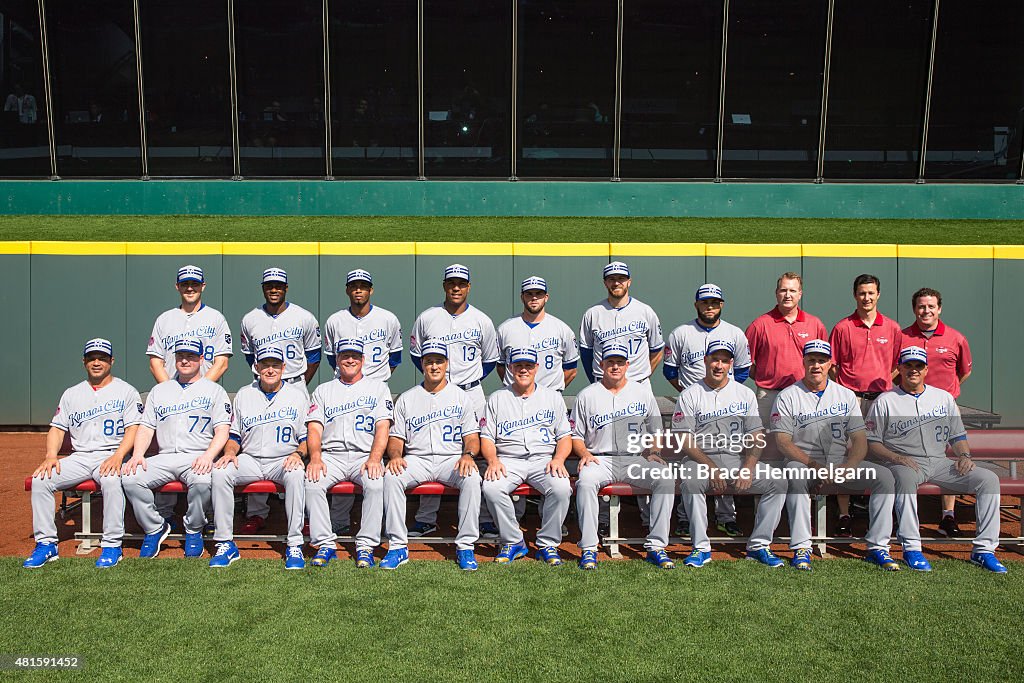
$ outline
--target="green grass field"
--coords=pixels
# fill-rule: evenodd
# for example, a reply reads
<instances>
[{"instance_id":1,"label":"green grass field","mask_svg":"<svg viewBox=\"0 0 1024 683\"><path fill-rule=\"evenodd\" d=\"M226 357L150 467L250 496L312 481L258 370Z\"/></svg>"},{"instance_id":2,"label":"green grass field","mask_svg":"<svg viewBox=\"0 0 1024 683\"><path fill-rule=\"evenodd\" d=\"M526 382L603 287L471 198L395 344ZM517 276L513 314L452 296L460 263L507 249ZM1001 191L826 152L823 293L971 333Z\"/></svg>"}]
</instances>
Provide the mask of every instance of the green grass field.
<instances>
[{"instance_id":1,"label":"green grass field","mask_svg":"<svg viewBox=\"0 0 1024 683\"><path fill-rule=\"evenodd\" d=\"M569 242L602 240L622 242L853 243L957 244L1024 244L1024 221L960 220L864 220L836 219L718 218L647 218L425 217L347 217L95 216L0 216L0 240L201 241L478 241Z\"/></svg>"},{"instance_id":2,"label":"green grass field","mask_svg":"<svg viewBox=\"0 0 1024 683\"><path fill-rule=\"evenodd\" d=\"M701 570L660 571L640 561L604 562L596 573L583 573L570 564L554 570L530 561L507 567L485 564L476 574L464 574L451 562L414 561L395 572L359 571L346 561L317 571L286 572L277 560L243 560L225 571L209 570L205 560L128 560L114 571L96 571L90 559L63 559L40 570L21 570L17 557L0 559L0 605L6 626L0 632L0 654L82 655L91 680L137 679L368 680L738 680L1020 680L1024 675L1019 636L1024 616L1024 570L996 577L957 560L936 561L933 574L885 573L856 560L820 561L811 575L739 561L716 562Z\"/></svg>"}]
</instances>

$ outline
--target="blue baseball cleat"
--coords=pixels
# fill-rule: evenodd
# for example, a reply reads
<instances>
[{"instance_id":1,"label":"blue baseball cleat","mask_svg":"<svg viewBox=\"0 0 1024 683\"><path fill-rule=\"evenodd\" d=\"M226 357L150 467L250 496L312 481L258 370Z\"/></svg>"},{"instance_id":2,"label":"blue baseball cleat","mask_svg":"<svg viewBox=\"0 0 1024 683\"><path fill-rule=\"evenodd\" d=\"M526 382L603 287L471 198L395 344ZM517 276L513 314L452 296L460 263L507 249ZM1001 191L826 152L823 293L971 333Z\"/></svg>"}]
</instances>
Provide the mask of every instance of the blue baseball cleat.
<instances>
[{"instance_id":1,"label":"blue baseball cleat","mask_svg":"<svg viewBox=\"0 0 1024 683\"><path fill-rule=\"evenodd\" d=\"M98 568L108 568L116 566L122 560L122 549L119 545L118 547L103 547L101 553L100 557L96 560L95 565Z\"/></svg>"},{"instance_id":2,"label":"blue baseball cleat","mask_svg":"<svg viewBox=\"0 0 1024 683\"><path fill-rule=\"evenodd\" d=\"M404 547L396 549L389 550L383 559L379 562L379 568L393 570L409 561L408 549Z\"/></svg>"},{"instance_id":3,"label":"blue baseball cleat","mask_svg":"<svg viewBox=\"0 0 1024 683\"><path fill-rule=\"evenodd\" d=\"M649 551L646 556L645 561L665 570L675 569L675 563L664 549Z\"/></svg>"},{"instance_id":4,"label":"blue baseball cleat","mask_svg":"<svg viewBox=\"0 0 1024 683\"><path fill-rule=\"evenodd\" d=\"M478 568L478 564L472 549L464 549L462 550L457 550L457 561L460 569L467 571L476 571Z\"/></svg>"},{"instance_id":5,"label":"blue baseball cleat","mask_svg":"<svg viewBox=\"0 0 1024 683\"><path fill-rule=\"evenodd\" d=\"M746 559L760 562L770 568L779 568L784 566L786 562L774 554L767 548L763 548L758 550L747 551L745 555Z\"/></svg>"},{"instance_id":6,"label":"blue baseball cleat","mask_svg":"<svg viewBox=\"0 0 1024 683\"><path fill-rule=\"evenodd\" d=\"M37 543L32 553L23 563L23 568L38 568L49 562L55 561L59 559L58 548L57 544Z\"/></svg>"},{"instance_id":7,"label":"blue baseball cleat","mask_svg":"<svg viewBox=\"0 0 1024 683\"><path fill-rule=\"evenodd\" d=\"M171 526L165 521L161 529L153 534L146 534L140 548L140 558L146 559L157 557L161 549L162 544L171 531Z\"/></svg>"},{"instance_id":8,"label":"blue baseball cleat","mask_svg":"<svg viewBox=\"0 0 1024 683\"><path fill-rule=\"evenodd\" d=\"M921 551L909 550L904 550L903 555L904 562L912 569L916 571L927 572L931 571L932 567Z\"/></svg>"},{"instance_id":9,"label":"blue baseball cleat","mask_svg":"<svg viewBox=\"0 0 1024 683\"><path fill-rule=\"evenodd\" d=\"M204 552L204 545L202 533L185 533L184 556L187 558L197 558L202 556Z\"/></svg>"},{"instance_id":10,"label":"blue baseball cleat","mask_svg":"<svg viewBox=\"0 0 1024 683\"><path fill-rule=\"evenodd\" d=\"M549 566L559 566L563 564L563 562L559 555L557 547L546 547L538 549L536 555L536 559L544 562Z\"/></svg>"},{"instance_id":11,"label":"blue baseball cleat","mask_svg":"<svg viewBox=\"0 0 1024 683\"><path fill-rule=\"evenodd\" d=\"M704 552L694 549L684 561L684 566L695 568L700 568L712 561L711 552Z\"/></svg>"},{"instance_id":12,"label":"blue baseball cleat","mask_svg":"<svg viewBox=\"0 0 1024 683\"><path fill-rule=\"evenodd\" d=\"M239 550L233 541L227 541L216 543L216 551L209 563L210 568L220 568L227 567L240 558Z\"/></svg>"},{"instance_id":13,"label":"blue baseball cleat","mask_svg":"<svg viewBox=\"0 0 1024 683\"><path fill-rule=\"evenodd\" d=\"M300 570L305 568L305 558L304 558L301 545L296 545L292 546L288 546L285 555L285 568L288 570Z\"/></svg>"},{"instance_id":14,"label":"blue baseball cleat","mask_svg":"<svg viewBox=\"0 0 1024 683\"><path fill-rule=\"evenodd\" d=\"M578 563L579 568L585 570L596 570L598 563L596 550L584 550Z\"/></svg>"},{"instance_id":15,"label":"blue baseball cleat","mask_svg":"<svg viewBox=\"0 0 1024 683\"><path fill-rule=\"evenodd\" d=\"M875 549L877 550L870 550L863 560L875 565L887 571L900 571L899 565L891 556L887 550Z\"/></svg>"},{"instance_id":16,"label":"blue baseball cleat","mask_svg":"<svg viewBox=\"0 0 1024 683\"><path fill-rule=\"evenodd\" d=\"M326 567L331 561L336 559L337 555L335 548L326 545L318 548L317 552L310 563L315 567Z\"/></svg>"},{"instance_id":17,"label":"blue baseball cleat","mask_svg":"<svg viewBox=\"0 0 1024 683\"><path fill-rule=\"evenodd\" d=\"M373 568L375 563L372 548L357 548L356 553L355 562L357 568Z\"/></svg>"},{"instance_id":18,"label":"blue baseball cleat","mask_svg":"<svg viewBox=\"0 0 1024 683\"><path fill-rule=\"evenodd\" d=\"M795 551L793 557L790 562L790 566L798 570L807 571L812 571L811 559L812 555L812 550L807 548L800 548Z\"/></svg>"},{"instance_id":19,"label":"blue baseball cleat","mask_svg":"<svg viewBox=\"0 0 1024 683\"><path fill-rule=\"evenodd\" d=\"M995 557L994 553L988 552L972 552L970 559L971 563L983 568L994 573L1003 574L1007 573L1007 568Z\"/></svg>"},{"instance_id":20,"label":"blue baseball cleat","mask_svg":"<svg viewBox=\"0 0 1024 683\"><path fill-rule=\"evenodd\" d=\"M528 555L528 548L524 543L516 544L503 544L500 551L494 559L494 563L509 564L515 560Z\"/></svg>"},{"instance_id":21,"label":"blue baseball cleat","mask_svg":"<svg viewBox=\"0 0 1024 683\"><path fill-rule=\"evenodd\" d=\"M499 538L500 534L498 527L492 522L485 522L480 525L480 536L482 539L495 540Z\"/></svg>"}]
</instances>

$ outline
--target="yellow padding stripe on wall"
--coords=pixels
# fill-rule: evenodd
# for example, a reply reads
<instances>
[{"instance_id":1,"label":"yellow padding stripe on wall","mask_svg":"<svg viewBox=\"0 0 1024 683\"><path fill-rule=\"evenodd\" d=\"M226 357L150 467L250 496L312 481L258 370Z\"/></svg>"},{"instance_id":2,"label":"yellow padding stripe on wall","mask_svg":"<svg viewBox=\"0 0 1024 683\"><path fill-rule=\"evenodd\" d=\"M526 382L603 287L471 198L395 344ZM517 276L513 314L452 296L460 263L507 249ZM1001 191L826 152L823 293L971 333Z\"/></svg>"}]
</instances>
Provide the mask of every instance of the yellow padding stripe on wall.
<instances>
[{"instance_id":1,"label":"yellow padding stripe on wall","mask_svg":"<svg viewBox=\"0 0 1024 683\"><path fill-rule=\"evenodd\" d=\"M120 242L42 241L32 241L31 246L31 253L39 255L65 255L98 256L110 255L121 256L126 255L126 242Z\"/></svg>"},{"instance_id":2,"label":"yellow padding stripe on wall","mask_svg":"<svg viewBox=\"0 0 1024 683\"><path fill-rule=\"evenodd\" d=\"M872 244L803 244L802 249L802 256L807 257L850 258L896 258L898 254L897 245L893 244L876 245Z\"/></svg>"},{"instance_id":3,"label":"yellow padding stripe on wall","mask_svg":"<svg viewBox=\"0 0 1024 683\"><path fill-rule=\"evenodd\" d=\"M259 256L316 256L320 254L318 242L223 242L222 247L224 255Z\"/></svg>"},{"instance_id":4,"label":"yellow padding stripe on wall","mask_svg":"<svg viewBox=\"0 0 1024 683\"><path fill-rule=\"evenodd\" d=\"M993 259L993 247L985 245L898 245L898 258L956 259Z\"/></svg>"},{"instance_id":5,"label":"yellow padding stripe on wall","mask_svg":"<svg viewBox=\"0 0 1024 683\"><path fill-rule=\"evenodd\" d=\"M596 257L607 258L609 254L609 243L513 243L513 256L533 256L556 257L574 256L583 257Z\"/></svg>"},{"instance_id":6,"label":"yellow padding stripe on wall","mask_svg":"<svg viewBox=\"0 0 1024 683\"><path fill-rule=\"evenodd\" d=\"M318 252L322 255L355 256L378 255L382 256L397 255L416 255L416 243L412 242L320 242Z\"/></svg>"},{"instance_id":7,"label":"yellow padding stripe on wall","mask_svg":"<svg viewBox=\"0 0 1024 683\"><path fill-rule=\"evenodd\" d=\"M705 257L707 244L702 243L611 243L610 248L610 254L611 258L620 257L645 257L649 256L666 257Z\"/></svg>"},{"instance_id":8,"label":"yellow padding stripe on wall","mask_svg":"<svg viewBox=\"0 0 1024 683\"><path fill-rule=\"evenodd\" d=\"M177 256L218 255L223 254L223 243L219 242L126 242L125 247L127 255Z\"/></svg>"},{"instance_id":9,"label":"yellow padding stripe on wall","mask_svg":"<svg viewBox=\"0 0 1024 683\"><path fill-rule=\"evenodd\" d=\"M509 242L416 242L416 255L450 256L454 257L461 256L513 256L513 244Z\"/></svg>"},{"instance_id":10,"label":"yellow padding stripe on wall","mask_svg":"<svg viewBox=\"0 0 1024 683\"><path fill-rule=\"evenodd\" d=\"M800 258L802 254L802 245L798 244L716 244L708 243L706 247L706 256L711 257L745 257Z\"/></svg>"},{"instance_id":11,"label":"yellow padding stripe on wall","mask_svg":"<svg viewBox=\"0 0 1024 683\"><path fill-rule=\"evenodd\" d=\"M0 254L11 255L26 255L31 253L31 242L27 241L5 241L0 243Z\"/></svg>"}]
</instances>

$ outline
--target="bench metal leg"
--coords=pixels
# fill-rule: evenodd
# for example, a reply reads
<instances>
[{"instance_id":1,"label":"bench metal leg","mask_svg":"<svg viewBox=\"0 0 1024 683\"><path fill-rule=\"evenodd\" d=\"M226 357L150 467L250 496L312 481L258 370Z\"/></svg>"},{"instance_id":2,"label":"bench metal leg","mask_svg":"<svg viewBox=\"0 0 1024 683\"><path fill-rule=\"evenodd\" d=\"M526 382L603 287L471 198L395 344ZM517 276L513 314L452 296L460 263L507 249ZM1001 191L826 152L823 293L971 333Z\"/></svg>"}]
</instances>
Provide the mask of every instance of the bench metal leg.
<instances>
[{"instance_id":1,"label":"bench metal leg","mask_svg":"<svg viewBox=\"0 0 1024 683\"><path fill-rule=\"evenodd\" d=\"M823 539L828 537L827 528L827 501L826 496L816 495L812 497L814 510L813 510L816 522L816 530L813 537ZM827 557L827 543L821 540L817 545L818 552L821 557Z\"/></svg>"},{"instance_id":2,"label":"bench metal leg","mask_svg":"<svg viewBox=\"0 0 1024 683\"><path fill-rule=\"evenodd\" d=\"M619 523L620 505L620 500L619 496L613 495L608 497L609 503L609 530L611 538L616 539L620 537ZM616 541L608 545L608 551L611 557L617 559L622 557L619 549L619 545Z\"/></svg>"},{"instance_id":3,"label":"bench metal leg","mask_svg":"<svg viewBox=\"0 0 1024 683\"><path fill-rule=\"evenodd\" d=\"M76 550L76 555L85 555L91 553L96 547L93 536L91 508L91 492L86 491L81 494L82 526L82 531L79 544Z\"/></svg>"}]
</instances>

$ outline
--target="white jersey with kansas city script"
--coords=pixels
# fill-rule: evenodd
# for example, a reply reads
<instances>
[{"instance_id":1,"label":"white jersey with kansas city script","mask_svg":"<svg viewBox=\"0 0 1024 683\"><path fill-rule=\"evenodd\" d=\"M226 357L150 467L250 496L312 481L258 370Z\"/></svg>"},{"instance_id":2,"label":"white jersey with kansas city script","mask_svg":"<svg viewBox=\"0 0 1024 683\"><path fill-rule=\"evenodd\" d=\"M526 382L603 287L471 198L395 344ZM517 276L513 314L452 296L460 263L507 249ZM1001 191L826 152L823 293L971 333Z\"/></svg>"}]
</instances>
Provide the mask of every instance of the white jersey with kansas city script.
<instances>
[{"instance_id":1,"label":"white jersey with kansas city script","mask_svg":"<svg viewBox=\"0 0 1024 683\"><path fill-rule=\"evenodd\" d=\"M501 362L508 358L510 351L517 349L534 349L538 355L538 368L536 379L538 385L558 391L565 389L563 365L575 363L579 360L579 351L576 338L571 329L563 321L547 313L538 323L528 323L520 316L509 318L498 327L497 336ZM511 371L505 373L504 385L508 386L512 384L513 378Z\"/></svg>"},{"instance_id":2,"label":"white jersey with kansas city script","mask_svg":"<svg viewBox=\"0 0 1024 683\"><path fill-rule=\"evenodd\" d=\"M419 384L399 396L394 409L394 421L389 434L405 441L405 455L425 457L457 455L463 453L462 442L463 436L480 432L479 419L466 392L449 382L441 391L433 394Z\"/></svg>"},{"instance_id":3,"label":"white jersey with kansas city script","mask_svg":"<svg viewBox=\"0 0 1024 683\"><path fill-rule=\"evenodd\" d=\"M169 380L155 386L147 396L141 424L155 430L160 454L181 454L200 455L208 448L216 426L231 423L231 405L224 389L219 385L205 378L201 378L192 383L183 385L176 380Z\"/></svg>"},{"instance_id":4,"label":"white jersey with kansas city script","mask_svg":"<svg viewBox=\"0 0 1024 683\"><path fill-rule=\"evenodd\" d=\"M410 353L417 358L421 357L420 346L427 341L439 341L446 345L449 359L448 380L458 385L465 385L483 378L482 363L496 363L499 358L496 331L490 318L470 304L462 314L453 316L440 304L421 313L414 323L411 333Z\"/></svg>"},{"instance_id":5,"label":"white jersey with kansas city script","mask_svg":"<svg viewBox=\"0 0 1024 683\"><path fill-rule=\"evenodd\" d=\"M390 390L381 380L364 377L352 384L347 384L336 378L320 385L314 390L306 422L317 422L323 425L321 448L324 453L354 453L369 454L378 423L393 420L393 405Z\"/></svg>"},{"instance_id":6,"label":"white jersey with kansas city script","mask_svg":"<svg viewBox=\"0 0 1024 683\"><path fill-rule=\"evenodd\" d=\"M697 446L707 455L729 454L738 455L743 453L742 437L762 429L756 398L752 390L740 383L730 380L720 390L713 389L702 379L680 392L672 418L672 431L699 435Z\"/></svg>"},{"instance_id":7,"label":"white jersey with kansas city script","mask_svg":"<svg viewBox=\"0 0 1024 683\"><path fill-rule=\"evenodd\" d=\"M604 345L613 341L626 346L629 354L627 376L630 380L641 381L649 378L652 373L650 353L659 351L664 345L659 317L649 305L631 297L627 304L615 309L606 299L588 309L582 319L579 337L580 347L593 350L593 375L596 383L603 375L600 365Z\"/></svg>"},{"instance_id":8,"label":"white jersey with kansas city script","mask_svg":"<svg viewBox=\"0 0 1024 683\"><path fill-rule=\"evenodd\" d=\"M399 320L392 312L372 304L369 312L361 318L354 316L348 307L331 315L326 322L323 331L323 345L325 354L332 357L336 355L335 348L338 341L345 339L357 339L364 344L364 361L362 372L364 377L387 382L393 372L389 362L391 354L401 352L403 348L402 334Z\"/></svg>"},{"instance_id":9,"label":"white jersey with kansas city script","mask_svg":"<svg viewBox=\"0 0 1024 683\"><path fill-rule=\"evenodd\" d=\"M201 374L205 374L211 367L215 356L232 356L232 336L226 320L220 312L203 304L193 314L187 314L179 307L164 312L156 319L147 348L147 355L163 359L168 377L172 378L176 375L174 348L175 342L180 339L191 338L198 339L203 345Z\"/></svg>"},{"instance_id":10,"label":"white jersey with kansas city script","mask_svg":"<svg viewBox=\"0 0 1024 683\"><path fill-rule=\"evenodd\" d=\"M499 457L520 458L541 455L553 456L557 441L571 433L562 395L551 389L536 385L531 395L526 397L517 396L511 388L503 388L496 391L488 398L484 417L481 421L481 437L494 443Z\"/></svg>"},{"instance_id":11,"label":"white jersey with kansas city script","mask_svg":"<svg viewBox=\"0 0 1024 683\"><path fill-rule=\"evenodd\" d=\"M950 393L942 389L926 385L921 393L916 396L898 388L882 393L869 409L866 421L868 440L881 443L888 449L901 454L922 457L946 458L946 445L951 441L967 436L958 406Z\"/></svg>"},{"instance_id":12,"label":"white jersey with kansas city script","mask_svg":"<svg viewBox=\"0 0 1024 683\"><path fill-rule=\"evenodd\" d=\"M664 361L666 366L678 368L678 380L685 389L707 376L704 360L708 344L712 341L721 340L731 343L734 349L734 362L729 374L731 378L734 374L733 369L742 369L751 365L748 343L744 332L737 327L725 321L720 321L716 327L708 329L699 324L695 319L676 327L670 334L667 340Z\"/></svg>"},{"instance_id":13,"label":"white jersey with kansas city script","mask_svg":"<svg viewBox=\"0 0 1024 683\"><path fill-rule=\"evenodd\" d=\"M128 383L118 378L113 378L108 385L95 391L86 380L64 391L50 425L70 433L73 451L87 453L113 451L120 445L126 428L140 423L143 406L138 391Z\"/></svg>"},{"instance_id":14,"label":"white jersey with kansas city script","mask_svg":"<svg viewBox=\"0 0 1024 683\"><path fill-rule=\"evenodd\" d=\"M262 306L255 308L244 316L241 323L240 340L242 353L246 355L255 355L258 350L265 347L276 347L281 349L285 355L283 378L287 380L303 376L307 369L306 353L321 350L321 337L319 325L315 317L308 310L289 302L284 310L278 315L271 315Z\"/></svg>"},{"instance_id":15,"label":"white jersey with kansas city script","mask_svg":"<svg viewBox=\"0 0 1024 683\"><path fill-rule=\"evenodd\" d=\"M308 401L304 391L284 382L280 389L270 397L260 388L258 380L237 391L233 404L231 434L240 441L242 452L259 459L275 459L292 455L306 437L305 417L308 410Z\"/></svg>"},{"instance_id":16,"label":"white jersey with kansas city script","mask_svg":"<svg viewBox=\"0 0 1024 683\"><path fill-rule=\"evenodd\" d=\"M588 386L580 392L574 405L570 419L573 439L583 441L588 451L595 455L629 455L630 436L656 432L662 428L661 414L649 386L628 381L618 393L613 394L600 381Z\"/></svg>"},{"instance_id":17,"label":"white jersey with kansas city script","mask_svg":"<svg viewBox=\"0 0 1024 683\"><path fill-rule=\"evenodd\" d=\"M849 435L866 429L857 398L852 391L829 379L821 395L807 388L802 380L779 392L772 409L770 431L774 433L785 433L791 435L794 444L810 457L818 460L827 459L835 460L845 457Z\"/></svg>"}]
</instances>

